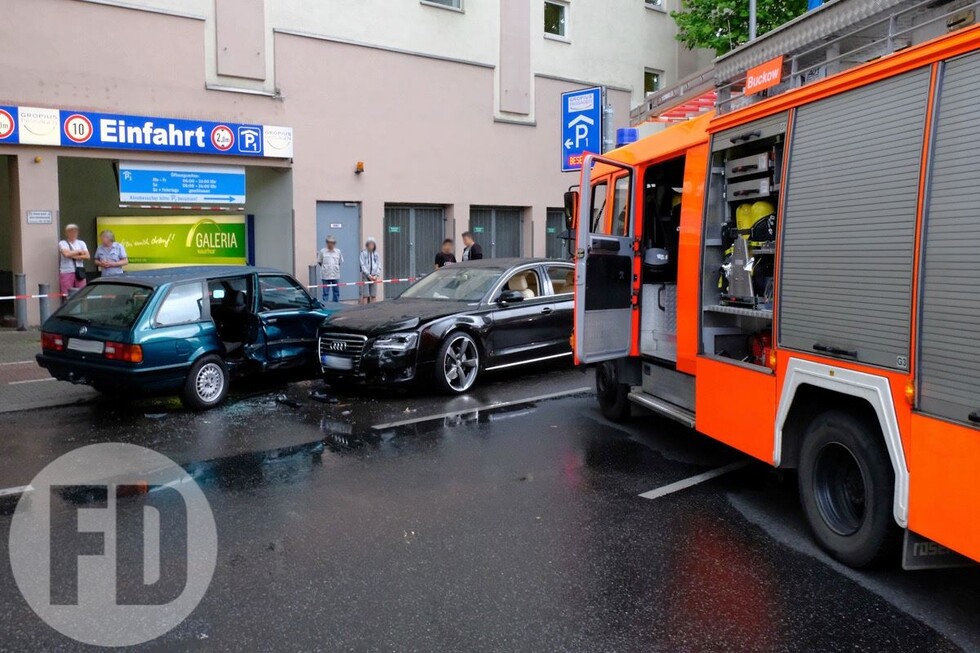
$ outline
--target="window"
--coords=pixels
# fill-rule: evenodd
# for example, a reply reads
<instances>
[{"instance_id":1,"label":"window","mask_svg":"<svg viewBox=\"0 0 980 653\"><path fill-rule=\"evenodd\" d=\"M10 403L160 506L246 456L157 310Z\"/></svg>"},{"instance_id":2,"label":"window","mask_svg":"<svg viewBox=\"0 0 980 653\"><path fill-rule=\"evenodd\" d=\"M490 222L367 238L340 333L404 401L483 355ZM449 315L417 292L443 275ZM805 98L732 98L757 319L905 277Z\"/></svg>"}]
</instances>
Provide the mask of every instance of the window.
<instances>
[{"instance_id":1,"label":"window","mask_svg":"<svg viewBox=\"0 0 980 653\"><path fill-rule=\"evenodd\" d=\"M649 94L661 90L662 80L662 72L654 70L648 69L644 71L644 93Z\"/></svg>"},{"instance_id":2,"label":"window","mask_svg":"<svg viewBox=\"0 0 980 653\"><path fill-rule=\"evenodd\" d=\"M568 294L572 293L574 289L574 270L566 266L548 266L547 272L552 284L554 295Z\"/></svg>"},{"instance_id":3,"label":"window","mask_svg":"<svg viewBox=\"0 0 980 653\"><path fill-rule=\"evenodd\" d=\"M290 277L283 275L260 276L260 311L270 311L290 309L310 309L313 305L312 299L298 283Z\"/></svg>"},{"instance_id":4,"label":"window","mask_svg":"<svg viewBox=\"0 0 980 653\"><path fill-rule=\"evenodd\" d=\"M533 270L526 270L517 273L510 277L502 290L510 290L520 292L526 300L542 296L540 282L537 272Z\"/></svg>"},{"instance_id":5,"label":"window","mask_svg":"<svg viewBox=\"0 0 980 653\"><path fill-rule=\"evenodd\" d=\"M57 315L91 325L117 327L131 327L136 321L151 293L148 287L111 283L100 283L87 286L72 298L68 300Z\"/></svg>"},{"instance_id":6,"label":"window","mask_svg":"<svg viewBox=\"0 0 980 653\"><path fill-rule=\"evenodd\" d=\"M202 284L198 282L176 285L171 288L158 311L155 322L156 326L167 326L196 322L203 319L203 301L204 297Z\"/></svg>"},{"instance_id":7,"label":"window","mask_svg":"<svg viewBox=\"0 0 980 653\"><path fill-rule=\"evenodd\" d=\"M592 188L591 209L591 218L592 222L590 231L593 233L599 232L604 225L603 216L607 198L607 183L603 181L594 184Z\"/></svg>"},{"instance_id":8,"label":"window","mask_svg":"<svg viewBox=\"0 0 980 653\"><path fill-rule=\"evenodd\" d=\"M560 2L546 1L544 4L544 33L563 38L567 38L567 23L568 5Z\"/></svg>"},{"instance_id":9,"label":"window","mask_svg":"<svg viewBox=\"0 0 980 653\"><path fill-rule=\"evenodd\" d=\"M462 10L462 0L420 0L422 4L436 5L444 7L453 9Z\"/></svg>"},{"instance_id":10,"label":"window","mask_svg":"<svg viewBox=\"0 0 980 653\"><path fill-rule=\"evenodd\" d=\"M665 0L645 0L645 4L647 8L659 10L664 11Z\"/></svg>"},{"instance_id":11,"label":"window","mask_svg":"<svg viewBox=\"0 0 980 653\"><path fill-rule=\"evenodd\" d=\"M629 212L631 181L630 175L625 175L616 179L614 185L613 225L612 226L611 235L624 236L628 236L629 222Z\"/></svg>"}]
</instances>

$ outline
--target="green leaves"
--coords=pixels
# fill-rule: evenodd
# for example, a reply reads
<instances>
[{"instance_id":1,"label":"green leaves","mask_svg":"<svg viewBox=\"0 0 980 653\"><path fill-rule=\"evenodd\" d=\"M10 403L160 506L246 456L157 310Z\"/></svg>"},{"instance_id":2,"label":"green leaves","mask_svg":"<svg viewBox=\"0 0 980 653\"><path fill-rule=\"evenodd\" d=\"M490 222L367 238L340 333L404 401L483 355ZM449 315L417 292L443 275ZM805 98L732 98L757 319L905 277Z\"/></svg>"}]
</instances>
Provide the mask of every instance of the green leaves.
<instances>
[{"instance_id":1,"label":"green leaves","mask_svg":"<svg viewBox=\"0 0 980 653\"><path fill-rule=\"evenodd\" d=\"M721 55L748 41L749 12L747 0L683 0L681 11L671 13L679 28L677 39L691 48L711 48L717 55ZM757 10L758 34L761 35L804 13L807 7L807 0L758 0Z\"/></svg>"}]
</instances>

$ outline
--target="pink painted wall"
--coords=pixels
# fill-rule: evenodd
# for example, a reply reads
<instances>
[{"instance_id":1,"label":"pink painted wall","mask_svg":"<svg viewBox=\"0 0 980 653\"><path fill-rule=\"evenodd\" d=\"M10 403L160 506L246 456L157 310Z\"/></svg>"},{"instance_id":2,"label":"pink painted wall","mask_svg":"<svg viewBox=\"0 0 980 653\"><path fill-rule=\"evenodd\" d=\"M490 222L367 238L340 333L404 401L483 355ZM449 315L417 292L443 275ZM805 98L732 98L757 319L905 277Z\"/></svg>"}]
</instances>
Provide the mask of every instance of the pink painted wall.
<instances>
[{"instance_id":1,"label":"pink painted wall","mask_svg":"<svg viewBox=\"0 0 980 653\"><path fill-rule=\"evenodd\" d=\"M578 85L539 77L534 84L535 126L517 125L494 121L494 69L285 34L275 34L276 82L283 99L205 90L205 21L67 0L14 0L5 3L6 17L0 28L0 60L5 61L0 103L221 120L291 126L294 130L295 154L292 177L295 224L281 232L292 235L294 270L304 279L315 231L316 201L361 201L363 234L381 237L384 203L444 204L458 234L467 228L470 205L525 206L525 254L543 255L545 248L545 216L547 208L561 206L562 193L578 176L560 173L559 126L560 93ZM56 149L6 146L0 153L19 155L21 205L25 208L58 208ZM40 280L55 281L55 258L48 250L59 229L33 226L15 245L33 287ZM628 121L629 97L624 91L610 93L620 126ZM118 159L120 153L72 150L71 155ZM235 159L238 164L270 165L270 161ZM356 161L365 161L366 173L354 175ZM37 152L45 161L33 164ZM124 155L128 158L170 158Z\"/></svg>"}]
</instances>

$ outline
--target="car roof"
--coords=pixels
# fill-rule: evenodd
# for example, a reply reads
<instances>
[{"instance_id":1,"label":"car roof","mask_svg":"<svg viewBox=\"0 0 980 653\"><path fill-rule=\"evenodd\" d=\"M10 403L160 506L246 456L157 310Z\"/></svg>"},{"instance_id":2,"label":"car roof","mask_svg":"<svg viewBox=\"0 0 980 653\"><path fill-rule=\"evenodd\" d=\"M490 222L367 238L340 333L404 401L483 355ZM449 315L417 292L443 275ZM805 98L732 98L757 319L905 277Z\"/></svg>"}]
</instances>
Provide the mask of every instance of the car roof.
<instances>
[{"instance_id":1,"label":"car roof","mask_svg":"<svg viewBox=\"0 0 980 653\"><path fill-rule=\"evenodd\" d=\"M183 266L140 271L96 279L95 282L135 283L151 287L157 287L169 283L182 282L239 276L254 273L268 273L283 274L283 272L274 268L251 266L238 266L225 265L221 266Z\"/></svg>"}]
</instances>

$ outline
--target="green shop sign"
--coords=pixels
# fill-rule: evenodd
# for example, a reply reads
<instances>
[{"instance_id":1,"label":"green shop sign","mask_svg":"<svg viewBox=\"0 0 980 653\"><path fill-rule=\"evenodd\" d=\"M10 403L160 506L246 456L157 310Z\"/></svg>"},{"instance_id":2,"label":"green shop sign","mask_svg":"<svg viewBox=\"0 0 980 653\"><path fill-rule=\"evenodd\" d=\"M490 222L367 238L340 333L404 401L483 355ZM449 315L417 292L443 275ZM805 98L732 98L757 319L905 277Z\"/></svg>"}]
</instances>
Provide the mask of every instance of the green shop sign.
<instances>
[{"instance_id":1,"label":"green shop sign","mask_svg":"<svg viewBox=\"0 0 980 653\"><path fill-rule=\"evenodd\" d=\"M97 230L109 229L114 232L116 240L126 248L129 261L127 269L131 271L183 265L242 265L246 263L247 249L245 216L229 216L118 217L97 217Z\"/></svg>"}]
</instances>

